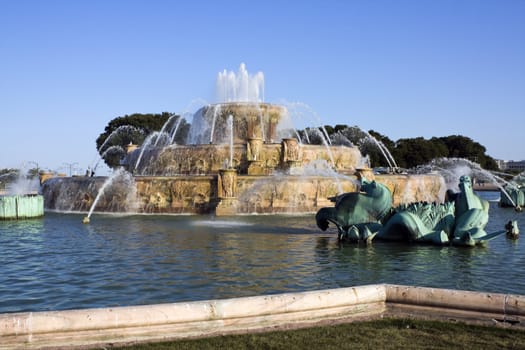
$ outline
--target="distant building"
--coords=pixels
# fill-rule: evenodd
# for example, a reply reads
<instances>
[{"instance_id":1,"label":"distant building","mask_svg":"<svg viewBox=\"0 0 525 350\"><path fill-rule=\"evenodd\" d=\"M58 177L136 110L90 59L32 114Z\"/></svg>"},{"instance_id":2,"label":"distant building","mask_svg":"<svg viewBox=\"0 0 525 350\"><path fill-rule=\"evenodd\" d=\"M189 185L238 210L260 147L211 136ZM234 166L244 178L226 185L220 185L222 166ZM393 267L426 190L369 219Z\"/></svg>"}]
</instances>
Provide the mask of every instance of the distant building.
<instances>
[{"instance_id":1,"label":"distant building","mask_svg":"<svg viewBox=\"0 0 525 350\"><path fill-rule=\"evenodd\" d=\"M510 171L522 172L525 171L525 160L517 161L504 161L498 160L497 163L501 170Z\"/></svg>"},{"instance_id":2,"label":"distant building","mask_svg":"<svg viewBox=\"0 0 525 350\"><path fill-rule=\"evenodd\" d=\"M498 167L500 170L504 170L506 162L505 160L495 159L495 163L496 162Z\"/></svg>"}]
</instances>

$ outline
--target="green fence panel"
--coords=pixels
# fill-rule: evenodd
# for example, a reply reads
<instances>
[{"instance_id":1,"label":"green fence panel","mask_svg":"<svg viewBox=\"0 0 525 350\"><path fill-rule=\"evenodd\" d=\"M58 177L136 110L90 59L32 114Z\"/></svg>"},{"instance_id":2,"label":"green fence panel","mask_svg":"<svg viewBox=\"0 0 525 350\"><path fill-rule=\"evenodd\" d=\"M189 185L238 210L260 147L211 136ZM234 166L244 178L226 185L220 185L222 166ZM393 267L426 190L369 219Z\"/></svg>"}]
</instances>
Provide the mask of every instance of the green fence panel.
<instances>
[{"instance_id":1,"label":"green fence panel","mask_svg":"<svg viewBox=\"0 0 525 350\"><path fill-rule=\"evenodd\" d=\"M0 196L0 219L6 220L13 219L19 219L39 217L44 216L44 200L42 195L16 195L12 196Z\"/></svg>"},{"instance_id":2,"label":"green fence panel","mask_svg":"<svg viewBox=\"0 0 525 350\"><path fill-rule=\"evenodd\" d=\"M15 196L1 196L0 199L0 219L16 219L17 217L17 200Z\"/></svg>"},{"instance_id":3,"label":"green fence panel","mask_svg":"<svg viewBox=\"0 0 525 350\"><path fill-rule=\"evenodd\" d=\"M43 197L39 195L27 195L23 196L18 196L17 201L18 199L18 219L24 218L28 218L39 217L43 215Z\"/></svg>"}]
</instances>

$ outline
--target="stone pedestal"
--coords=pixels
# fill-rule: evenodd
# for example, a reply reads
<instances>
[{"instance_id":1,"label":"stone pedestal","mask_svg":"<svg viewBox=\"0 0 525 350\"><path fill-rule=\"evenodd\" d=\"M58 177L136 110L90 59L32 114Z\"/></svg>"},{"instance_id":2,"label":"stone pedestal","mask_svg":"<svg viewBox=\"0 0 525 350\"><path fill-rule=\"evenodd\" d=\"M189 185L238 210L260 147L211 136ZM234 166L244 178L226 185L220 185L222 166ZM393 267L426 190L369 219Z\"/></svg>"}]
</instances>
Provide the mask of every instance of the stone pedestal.
<instances>
[{"instance_id":1,"label":"stone pedestal","mask_svg":"<svg viewBox=\"0 0 525 350\"><path fill-rule=\"evenodd\" d=\"M302 175L304 172L304 167L302 166L302 162L299 160L288 160L286 163L286 170L287 174L292 175Z\"/></svg>"},{"instance_id":2,"label":"stone pedestal","mask_svg":"<svg viewBox=\"0 0 525 350\"><path fill-rule=\"evenodd\" d=\"M274 112L271 112L270 115L267 133L266 136L266 142L273 143L276 137L277 125L278 124L280 119L280 115Z\"/></svg>"},{"instance_id":3,"label":"stone pedestal","mask_svg":"<svg viewBox=\"0 0 525 350\"><path fill-rule=\"evenodd\" d=\"M216 215L218 216L235 215L237 212L238 201L236 197L237 185L237 173L235 169L220 169L218 177L218 192L219 202L216 208Z\"/></svg>"},{"instance_id":4,"label":"stone pedestal","mask_svg":"<svg viewBox=\"0 0 525 350\"><path fill-rule=\"evenodd\" d=\"M286 138L282 139L282 159L283 163L286 163L290 161L296 161L301 160L301 157L299 143L297 139L295 138Z\"/></svg>"},{"instance_id":5,"label":"stone pedestal","mask_svg":"<svg viewBox=\"0 0 525 350\"><path fill-rule=\"evenodd\" d=\"M218 216L230 216L237 215L238 213L238 200L235 198L232 198L228 199L221 199L215 210L215 215Z\"/></svg>"},{"instance_id":6,"label":"stone pedestal","mask_svg":"<svg viewBox=\"0 0 525 350\"><path fill-rule=\"evenodd\" d=\"M227 199L236 197L236 191L237 173L235 169L231 168L227 169L220 169L218 177L218 193L219 199Z\"/></svg>"},{"instance_id":7,"label":"stone pedestal","mask_svg":"<svg viewBox=\"0 0 525 350\"><path fill-rule=\"evenodd\" d=\"M252 175L256 176L261 175L268 175L268 174L267 170L262 161L257 161L253 160L255 161L249 161L247 172L248 175Z\"/></svg>"},{"instance_id":8,"label":"stone pedestal","mask_svg":"<svg viewBox=\"0 0 525 350\"><path fill-rule=\"evenodd\" d=\"M264 164L261 157L261 152L263 145L263 139L259 137L255 137L247 139L246 150L246 156L248 161L248 165L247 174L250 175L266 175Z\"/></svg>"},{"instance_id":9,"label":"stone pedestal","mask_svg":"<svg viewBox=\"0 0 525 350\"><path fill-rule=\"evenodd\" d=\"M299 175L302 171L301 149L298 140L295 138L283 138L282 141L282 147L281 151L282 157L282 167L288 174L293 175Z\"/></svg>"},{"instance_id":10,"label":"stone pedestal","mask_svg":"<svg viewBox=\"0 0 525 350\"><path fill-rule=\"evenodd\" d=\"M263 142L262 138L249 138L247 141L247 160L250 161L258 161L261 159L261 155L260 155Z\"/></svg>"},{"instance_id":11,"label":"stone pedestal","mask_svg":"<svg viewBox=\"0 0 525 350\"><path fill-rule=\"evenodd\" d=\"M253 112L248 114L247 117L247 135L249 140L250 136L252 138L260 138L262 142L263 131L262 128L263 127L263 123L262 116L258 114L254 113L255 111Z\"/></svg>"}]
</instances>

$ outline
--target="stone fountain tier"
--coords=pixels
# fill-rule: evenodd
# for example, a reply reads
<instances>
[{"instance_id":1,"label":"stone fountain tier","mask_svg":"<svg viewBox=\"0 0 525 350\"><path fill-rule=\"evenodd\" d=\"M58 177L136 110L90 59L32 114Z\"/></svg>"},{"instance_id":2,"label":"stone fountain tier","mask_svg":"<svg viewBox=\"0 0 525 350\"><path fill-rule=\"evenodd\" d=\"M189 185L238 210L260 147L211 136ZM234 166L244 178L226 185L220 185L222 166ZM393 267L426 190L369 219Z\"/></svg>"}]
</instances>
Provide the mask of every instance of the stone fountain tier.
<instances>
[{"instance_id":1,"label":"stone fountain tier","mask_svg":"<svg viewBox=\"0 0 525 350\"><path fill-rule=\"evenodd\" d=\"M284 139L279 143L264 143L261 138L250 138L244 143L237 143L233 145L233 166L240 175L269 175L277 172L290 173L300 173L324 164L341 174L353 174L360 165L362 157L359 150L355 147L339 146L302 145L294 138ZM129 164L126 169L137 174L159 176L190 175L217 175L220 169L229 167L230 151L230 145L201 144L203 145L179 145L145 150L143 155L148 161L142 162L138 169L133 168L142 150L137 149L129 154L124 163Z\"/></svg>"},{"instance_id":2,"label":"stone fountain tier","mask_svg":"<svg viewBox=\"0 0 525 350\"><path fill-rule=\"evenodd\" d=\"M127 175L134 174L132 181L119 181L112 177L108 179L102 178L78 177L46 180L42 186L46 208L50 210L90 212L120 212L190 214L207 214L228 215L258 213L313 213L330 204L330 198L342 193L355 191L359 183L357 171L363 167L361 154L358 147L313 145L304 145L291 135L293 129L285 129L287 114L285 107L262 103L224 103L203 107L194 117L190 134L191 144L160 147L149 145L130 151L122 161ZM383 182L393 193L394 205L418 201L443 201L446 188L440 175L387 175L377 177L378 181ZM367 179L374 176L368 168Z\"/></svg>"},{"instance_id":3,"label":"stone fountain tier","mask_svg":"<svg viewBox=\"0 0 525 350\"><path fill-rule=\"evenodd\" d=\"M253 103L231 102L227 103L214 104L203 107L196 112L193 121L196 125L196 130L199 130L199 134L194 136L192 143L199 144L213 143L214 144L229 143L229 137L230 133L227 121L230 115L233 117L233 131L234 143L246 143L249 138L260 138L266 143L273 143L279 140L277 133L277 125L287 114L286 108L282 106L265 103Z\"/></svg>"},{"instance_id":4,"label":"stone fountain tier","mask_svg":"<svg viewBox=\"0 0 525 350\"><path fill-rule=\"evenodd\" d=\"M226 215L260 213L314 213L323 207L333 205L329 198L335 196L341 192L350 192L356 190L358 182L356 176L346 176L338 179L322 176L288 175L256 176L240 175L231 170L225 170L216 175L190 176L143 176L135 177L134 189L108 188L100 199L94 211L101 212L123 212L185 214L203 214L214 213L218 215ZM51 179L43 183L43 191L46 209L51 210L84 212L88 211L104 182L104 177L72 177L71 178ZM442 177L438 175L376 175L376 181L385 184L393 193L393 205L418 201L442 201L446 190ZM128 194L134 192L137 200L132 204Z\"/></svg>"},{"instance_id":5,"label":"stone fountain tier","mask_svg":"<svg viewBox=\"0 0 525 350\"><path fill-rule=\"evenodd\" d=\"M107 180L107 177L99 177L76 176L72 177L58 177L50 178L44 181L41 186L42 195L44 196L44 205L46 210L53 210L65 212L88 212L104 184ZM137 210L136 201L130 193L134 194L133 189L128 188L129 186L118 182L105 191L105 195L100 198L97 206L98 210L106 212L127 212Z\"/></svg>"}]
</instances>

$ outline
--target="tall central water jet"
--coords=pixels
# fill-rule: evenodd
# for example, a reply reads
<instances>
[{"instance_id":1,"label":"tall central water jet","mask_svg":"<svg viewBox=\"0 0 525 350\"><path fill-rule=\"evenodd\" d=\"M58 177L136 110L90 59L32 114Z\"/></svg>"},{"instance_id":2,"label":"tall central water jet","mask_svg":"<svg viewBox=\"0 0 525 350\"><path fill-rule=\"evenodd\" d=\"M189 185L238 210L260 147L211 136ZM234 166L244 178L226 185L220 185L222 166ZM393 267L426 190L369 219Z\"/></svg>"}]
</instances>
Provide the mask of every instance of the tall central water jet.
<instances>
[{"instance_id":1,"label":"tall central water jet","mask_svg":"<svg viewBox=\"0 0 525 350\"><path fill-rule=\"evenodd\" d=\"M259 72L254 75L250 75L246 69L246 65L242 62L236 75L233 71L227 71L219 72L216 81L216 88L217 100L219 103L232 102L246 102L257 103L264 102L264 76L262 72Z\"/></svg>"}]
</instances>

